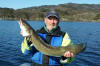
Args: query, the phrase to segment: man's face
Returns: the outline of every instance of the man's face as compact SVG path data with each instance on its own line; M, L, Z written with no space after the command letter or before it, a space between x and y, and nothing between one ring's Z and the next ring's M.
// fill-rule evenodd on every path
M45 18L45 22L46 26L48 29L52 29L56 27L58 24L58 20L55 16L51 16L47 18Z

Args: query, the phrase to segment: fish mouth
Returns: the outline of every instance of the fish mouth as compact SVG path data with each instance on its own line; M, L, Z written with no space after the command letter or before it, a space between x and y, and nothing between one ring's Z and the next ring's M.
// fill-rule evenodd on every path
M23 21L20 17L20 20L18 22L21 30L25 29L24 30L26 29L24 25L23 26Z
M20 20L18 22L21 30L20 34L25 37L25 36L29 36L30 35L27 31L27 28L23 25L23 21L20 17Z
M22 25L23 26L21 17L20 20L18 22L21 28Z

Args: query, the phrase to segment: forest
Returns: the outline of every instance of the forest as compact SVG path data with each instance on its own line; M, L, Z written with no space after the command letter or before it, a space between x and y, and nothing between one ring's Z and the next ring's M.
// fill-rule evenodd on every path
M26 20L43 20L43 19L45 16L46 12L47 12L53 9L54 10L58 12L60 16L60 21L75 21L90 22L100 22L100 4L83 4L69 3L64 3L66 4L52 5L45 5L39 6L29 7L25 8L17 9L16 10L12 8L4 8L0 7L0 19L5 20L19 20L17 19L22 18Z

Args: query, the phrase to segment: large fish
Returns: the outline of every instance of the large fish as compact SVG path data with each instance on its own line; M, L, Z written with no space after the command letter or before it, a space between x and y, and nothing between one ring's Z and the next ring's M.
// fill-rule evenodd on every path
M65 46L57 47L51 46L43 41L38 35L35 31L27 22L22 19L20 19L19 22L20 27L22 32L21 32L24 37L26 36L30 36L31 37L31 41L35 48L39 51L46 55L58 57L60 56L64 56L64 53L67 51L69 51L76 55L81 52L84 51L85 47L85 45L81 44L74 44L69 46Z

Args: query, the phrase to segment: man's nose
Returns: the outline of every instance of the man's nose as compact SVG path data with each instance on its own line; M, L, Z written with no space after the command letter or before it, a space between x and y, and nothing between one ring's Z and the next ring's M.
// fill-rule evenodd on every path
M50 20L53 22L51 23L54 23L54 19Z

